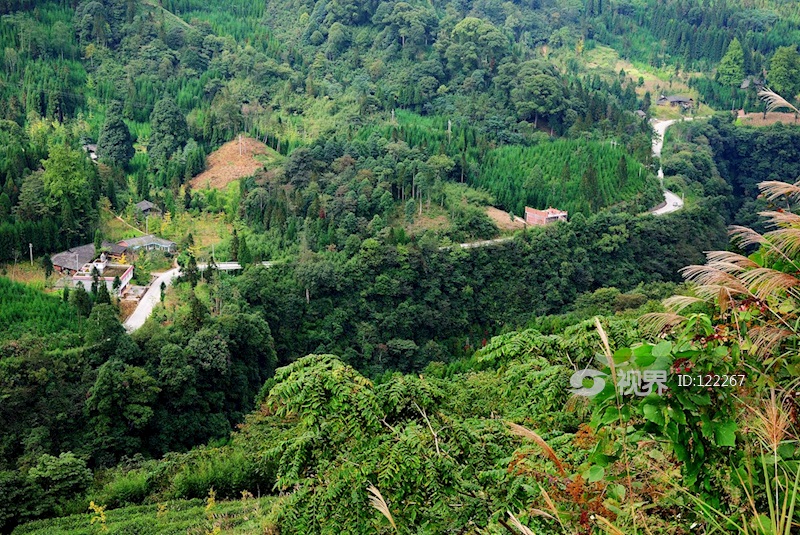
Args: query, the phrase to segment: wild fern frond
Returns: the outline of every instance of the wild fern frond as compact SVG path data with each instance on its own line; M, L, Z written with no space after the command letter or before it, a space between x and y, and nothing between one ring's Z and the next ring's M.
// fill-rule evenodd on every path
M770 89L766 87L758 91L758 97L766 103L766 108L768 112L774 111L778 109L788 109L798 113L800 113L798 109L782 97Z

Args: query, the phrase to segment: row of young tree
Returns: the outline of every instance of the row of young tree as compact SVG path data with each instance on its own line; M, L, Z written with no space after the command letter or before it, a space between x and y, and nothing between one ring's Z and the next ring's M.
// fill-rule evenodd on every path
M633 212L646 211L659 203L662 197L658 182L649 170L629 156L622 150L606 143L590 142L578 140L560 140L531 147L508 146L487 153L475 184L490 191L503 207L521 216L526 206L542 209L556 207L571 214L580 213L588 215L608 206L627 201Z

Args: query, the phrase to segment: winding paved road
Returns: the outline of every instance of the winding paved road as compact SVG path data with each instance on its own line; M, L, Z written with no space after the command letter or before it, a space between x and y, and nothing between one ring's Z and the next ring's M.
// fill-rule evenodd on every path
M160 302L160 289L162 282L168 287L180 273L180 268L174 268L159 275L153 282L142 297L134 312L123 324L127 331L131 332L141 327L152 312L156 304ZM654 155L660 157L663 146L665 131L677 120L653 120L653 127L657 134L652 143L652 150ZM684 204L683 200L673 193L664 189L665 204L651 211L654 215L661 215L674 212L683 208ZM504 238L457 244L461 249L477 248L491 246L510 241L514 237L502 237ZM238 262L223 262L218 264L218 269L225 271L242 269ZM658 178L663 182L663 168L659 167ZM272 266L274 262L263 262L262 264L268 267ZM205 269L206 264L198 264L198 268ZM448 249L454 246L443 246L440 250ZM683 120L692 120L690 117Z
M665 133L668 127L678 121L676 120L654 120L653 125L656 134L652 144L652 149L654 156L660 157L663 146ZM681 198L668 190L664 189L665 204L651 211L654 215L661 215L677 211L683 208L684 203ZM658 170L658 178L660 179L663 189L663 180L664 178L663 167L660 166ZM691 120L691 118L685 118L685 120Z
M160 302L161 286L162 282L168 287L180 274L180 268L173 268L157 276L140 300L134 312L126 320L123 325L128 332L134 331L141 327L152 312L154 307ZM242 269L238 262L222 262L217 265L218 270L226 271L239 270ZM271 267L275 262L261 262L265 267ZM202 270L207 268L207 264L198 264L198 268Z

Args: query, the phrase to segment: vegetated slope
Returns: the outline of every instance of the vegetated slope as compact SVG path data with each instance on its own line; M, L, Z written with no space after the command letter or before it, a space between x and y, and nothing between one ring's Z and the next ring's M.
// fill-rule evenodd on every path
M525 206L543 209L551 206L574 213L589 214L605 207L624 201L630 202L640 210L644 210L657 204L661 196L657 180L644 166L637 162L624 151L605 143L577 140L558 140L553 142L540 144L532 147L508 146L489 151L483 162L476 184L489 190L503 207L519 215L523 215Z
M224 189L230 182L253 174L263 168L263 163L254 157L272 152L266 145L250 137L242 136L241 141L237 138L224 144L217 150L211 153L207 158L205 171L196 176L191 182L192 188L197 189L208 187L216 189Z
M68 329L78 330L77 312L60 298L49 295L25 285L15 283L4 277L0 277L0 340L12 339L23 333L33 333L39 336L44 336Z
M718 205L716 209L725 218L727 223L750 226L758 230L766 230L758 213L772 207L758 189L758 182L763 180L793 182L800 173L800 130L793 125L779 124L760 127L735 125L730 114L720 114L707 121L693 121L676 125L669 130L671 142L666 147L661 160L668 187L683 189L689 194L713 198ZM782 209L787 207L784 201L775 200Z
M239 500L230 501L188 500L178 500L146 505L134 506L105 511L105 522L91 519L99 517L98 513L82 513L62 518L48 519L28 523L17 528L13 533L19 535L95 535L98 531L116 534L128 533L140 535L145 534L166 534L183 535L187 533L212 533L215 522L219 524L224 533L233 533L245 535L258 535L264 533L258 513L267 507L275 499L271 497L263 498L246 497Z

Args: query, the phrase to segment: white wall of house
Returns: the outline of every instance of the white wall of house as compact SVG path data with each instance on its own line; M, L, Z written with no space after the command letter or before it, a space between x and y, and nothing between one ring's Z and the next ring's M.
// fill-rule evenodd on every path
M89 275L76 275L72 277L74 287L83 286L87 292L91 292L93 282L93 278ZM120 278L121 285L118 292L116 292L117 295L121 294L133 278L133 266L127 266L128 269L125 272ZM110 294L115 295L115 290L113 289L114 277L101 277L97 280L99 284L104 282ZM124 267L117 265L109 265L109 267Z

